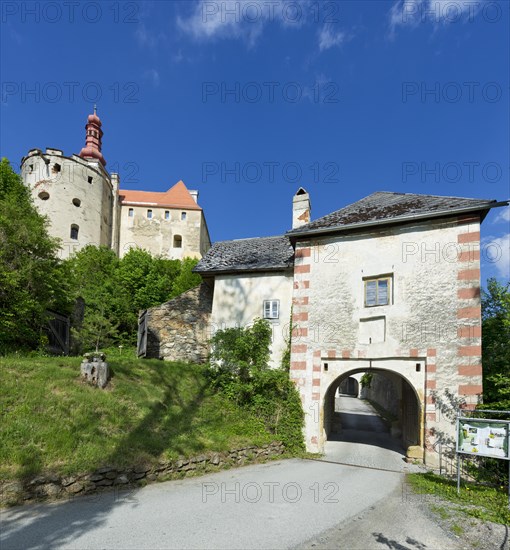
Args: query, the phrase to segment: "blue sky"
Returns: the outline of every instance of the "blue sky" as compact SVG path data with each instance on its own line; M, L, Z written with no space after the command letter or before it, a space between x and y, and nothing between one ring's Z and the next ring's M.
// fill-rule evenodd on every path
M176 2L4 2L1 6L1 152L18 170L20 158L31 148L57 147L72 155L84 145L84 123L95 102L104 126L103 152L111 171L120 171L123 189L166 190L181 178L189 188L198 188L213 241L284 233L291 225L291 197L301 184L310 192L314 219L379 190L500 199L509 199L509 3L488 0L290 1L269 0L205 1ZM491 213L483 224L482 279L495 275L508 280L509 208Z

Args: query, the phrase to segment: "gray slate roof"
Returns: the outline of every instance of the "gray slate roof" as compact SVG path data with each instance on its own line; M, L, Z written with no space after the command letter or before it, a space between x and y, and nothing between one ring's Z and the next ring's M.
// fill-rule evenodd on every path
M434 217L442 215L450 215L467 211L483 211L502 204L494 200L473 199L465 198L389 192L376 192L352 204L298 228L290 230L286 234L290 236L301 234L317 233L352 228L359 226L386 223L397 223L413 219Z
M215 243L205 256L201 259L193 271L199 273L207 274L258 271L281 271L293 266L294 251L287 236L275 236L225 241Z

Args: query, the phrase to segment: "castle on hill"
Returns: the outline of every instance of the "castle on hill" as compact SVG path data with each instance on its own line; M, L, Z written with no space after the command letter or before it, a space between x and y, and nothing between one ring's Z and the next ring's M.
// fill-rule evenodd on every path
M102 151L102 123L94 107L94 113L87 118L85 145L78 155L65 156L62 150L51 148L45 150L31 149L21 161L21 176L24 183L30 190L37 209L50 220L49 234L61 240L61 258L67 258L87 245L106 246L111 248L121 257L132 248L137 247L148 250L151 254L170 259L181 259L185 257L202 258L211 246L209 234L203 210L198 204L198 191L188 190L183 181L178 182L165 192L121 190L119 174L107 171Z

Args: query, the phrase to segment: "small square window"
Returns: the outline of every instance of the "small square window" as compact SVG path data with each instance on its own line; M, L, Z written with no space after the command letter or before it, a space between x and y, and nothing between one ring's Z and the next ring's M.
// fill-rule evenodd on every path
M263 303L263 319L279 319L279 300L265 300Z
M164 218L166 220L170 220L170 211L165 211Z
M148 219L152 219L153 215L153 211L150 209L148 209L147 212L147 217Z
M391 304L390 303L391 283L391 277L387 276L370 279L364 281L364 299L365 307L371 307Z
M133 208L129 208L128 211L128 215L129 217L133 217L134 215L134 210Z
M187 213L185 212L181 212L181 219L182 221L186 220L187 216Z

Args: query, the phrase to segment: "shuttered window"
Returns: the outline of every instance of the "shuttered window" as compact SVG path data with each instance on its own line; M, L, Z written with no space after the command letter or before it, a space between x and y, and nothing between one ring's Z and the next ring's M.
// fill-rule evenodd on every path
M370 307L390 304L391 282L391 277L382 277L373 279L365 280L364 289L364 301L366 307Z
M279 300L267 300L263 302L263 318L268 319L279 319Z

